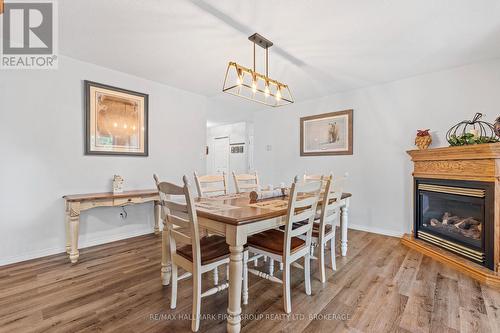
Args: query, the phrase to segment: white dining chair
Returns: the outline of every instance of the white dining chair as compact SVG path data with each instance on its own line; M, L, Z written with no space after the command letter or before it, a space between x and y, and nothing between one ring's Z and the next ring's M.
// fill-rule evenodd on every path
M163 285L169 285L169 271L170 267L168 264L168 250L162 247L161 270L161 279ZM167 231L166 226L166 217L169 211L166 207L160 205L160 211L161 221L163 221L162 241L162 245L168 247ZM160 200L172 200L176 201L185 202L185 196L175 196L167 195L159 191ZM213 276L214 284L217 285L218 283L218 271L216 267L213 271ZM199 232L201 238L208 235L207 229L200 228ZM161 183L158 176L156 174L152 174L157 188L159 190L158 185ZM179 213L174 211L172 214Z
M226 173L222 171L222 174L209 175L205 175L201 176L194 172L194 177L199 197L204 197L216 195L226 194L228 193L227 186Z
M304 182L315 181L321 181L324 177L324 175L318 174L307 174L307 172L305 172L303 176L303 180Z
M245 174L236 174L234 170L232 173L236 191L238 193L248 192L251 191L258 191L260 188L259 178L257 172Z
M317 181L321 181L322 183L322 188L321 192L323 192L325 188L326 182L329 179L333 179L333 174L331 171L330 173L325 175L317 174L307 174L307 172L305 172L303 176L303 181L306 182Z
M224 237L212 235L200 239L197 216L193 198L187 178L185 175L183 179L184 186L179 186L166 182L159 183L158 188L161 196L168 198L172 195L180 195L185 197L185 203L166 199L161 201L161 205L166 209L166 225L172 270L171 303L171 309L176 309L178 281L192 277L193 283L192 318L191 328L194 333L199 330L201 299L228 288L228 281L202 292L201 288L202 274L217 269L220 265L228 265L230 252ZM178 267L183 269L187 272L179 276Z
M244 263L243 268L243 303L247 305L248 299L248 273L282 284L283 292L284 312L291 313L291 297L290 292L291 270L291 266L298 267L304 270L305 288L306 295L311 295L310 270L310 251L312 232L312 228L321 189L321 182L311 182L307 183L301 182L294 182L291 187L288 203L288 208L285 228L284 232L277 229L268 230L248 237L247 243L248 247L243 256ZM248 252L264 255L275 261L283 263L283 268L282 279L264 272L254 269L248 268ZM296 262L303 257L303 266ZM299 225L295 222L307 221L307 223ZM305 233L305 239L298 238Z
M317 212L313 226L311 242L311 249L312 259L318 259L320 276L321 283L326 283L325 262L325 253L326 247L329 242L332 270L336 271L335 240L336 225L338 224L340 214L339 211L339 204L342 194L342 188L341 184L343 181L339 180L337 186L334 186L335 180L331 177L324 177L323 181L325 184L323 188L323 193L321 203L319 217ZM319 248L319 258L315 257L314 254L315 248Z

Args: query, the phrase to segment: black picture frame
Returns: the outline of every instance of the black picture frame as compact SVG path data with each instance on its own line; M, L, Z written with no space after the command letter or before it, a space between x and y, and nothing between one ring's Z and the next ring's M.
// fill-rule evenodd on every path
M149 156L149 95L147 94L100 83L88 80L84 80L85 110L85 155L131 156L145 157ZM91 145L91 111L92 113L90 99L91 99L90 92L92 87L105 89L136 96L143 98L144 102L144 152L132 152L110 151L102 151L92 150Z

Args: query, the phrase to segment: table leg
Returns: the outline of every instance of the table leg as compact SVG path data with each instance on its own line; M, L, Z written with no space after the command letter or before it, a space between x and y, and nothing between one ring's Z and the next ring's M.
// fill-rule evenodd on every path
M229 276L229 289L228 298L229 296L228 304L227 333L239 333L241 330L241 303L242 281L242 259L243 245L231 246L230 244L230 251Z
M346 256L348 247L347 243L348 243L347 235L348 225L348 217L349 203L349 199L345 199L345 203L341 208L341 252L342 256Z
M167 227L164 225L162 232L162 246L161 269L161 273L162 285L168 286L170 282L171 277L171 273L172 267L171 269L169 242L169 236Z
M160 211L161 207L160 202L157 200L155 200L154 203L154 218L155 222L154 231L155 235L159 235L160 233L159 224L161 219L161 215Z
M70 225L70 205L67 201L65 204L65 218L64 222L65 224L66 244L65 249L66 247L66 252L69 256L71 249L71 244Z
M71 263L76 263L79 257L78 244L79 231L80 213L80 202L71 203L69 209L69 219L70 229L71 247L69 256Z
M246 232L244 227L232 226L226 226L226 241L229 246L230 253L229 272L228 304L227 333L239 333L241 330L241 307L242 285L243 261L242 263L244 245L246 244L247 240Z

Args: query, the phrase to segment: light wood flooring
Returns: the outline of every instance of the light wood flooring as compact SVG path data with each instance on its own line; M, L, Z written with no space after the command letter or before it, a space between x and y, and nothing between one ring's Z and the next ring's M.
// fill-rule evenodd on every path
M281 286L251 275L249 305L243 307L243 332L500 332L500 291L489 288L452 269L401 245L398 239L359 231L349 230L349 249L347 257L337 257L337 270L334 274L327 268L328 280L323 286L319 281L315 261L313 267L312 297L304 294L303 273L292 267L292 315L285 318L282 308ZM180 281L177 310L169 309L170 287L163 287L160 282L160 238L153 235L147 235L81 250L79 263L71 266L65 254L56 255L12 265L0 267L0 332L184 332L190 332L191 279ZM201 313L206 317L201 320L200 332L225 332L224 317L227 305L227 291L202 299ZM211 286L212 274L206 274L203 288ZM220 279L224 280L225 272L221 268Z

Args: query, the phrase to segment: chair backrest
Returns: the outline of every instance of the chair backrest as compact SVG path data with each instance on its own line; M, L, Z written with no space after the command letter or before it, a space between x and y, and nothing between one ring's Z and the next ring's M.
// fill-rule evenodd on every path
M335 227L334 222L337 218L339 213L338 209L340 201L342 196L343 190L344 178L337 180L332 177L326 179L322 199L319 229L319 238L326 234L325 233L326 225L331 224L333 229Z
M321 192L324 192L326 183L329 179L333 179L333 173L331 172L327 175L312 175L314 174L307 175L307 173L304 173L303 177L303 181L306 182L317 181L321 181L322 183L322 187Z
M200 176L194 171L194 176L199 197L204 197L212 195L227 194L227 188L226 175L224 171L222 174ZM219 183L219 186L216 184Z
M162 207L166 213L166 226L168 233L171 254L176 254L177 243L180 243L192 246L193 260L193 265L201 265L200 243L199 232L196 210L192 193L187 177L183 175L183 186L179 186L168 182L159 182L155 179L161 197L167 198L160 201ZM183 196L185 199L185 203L177 201L173 201L169 198L172 196Z
M258 191L260 186L259 181L258 175L256 171L254 173L246 174L237 174L233 171L232 173L234 181L235 187L237 193L241 193L251 191Z
M300 235L306 234L306 246L309 250L311 242L312 229L321 189L322 181L306 182L297 182L297 178L296 176L294 182L291 187L289 196L287 217L286 218L285 235L284 254L288 256L291 250L291 239ZM307 220L307 224L297 224L297 226L293 223L302 222Z
M304 173L303 177L303 181L305 182L312 181L318 181L322 180L323 176L324 175L311 175L313 174L307 175L309 174Z

